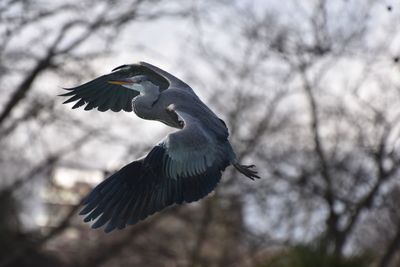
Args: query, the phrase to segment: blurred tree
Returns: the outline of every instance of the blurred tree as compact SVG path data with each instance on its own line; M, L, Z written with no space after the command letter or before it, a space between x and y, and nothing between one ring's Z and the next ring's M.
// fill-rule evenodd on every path
M256 218L244 226L251 231L253 223L261 227L255 228L253 234L259 237L252 240L262 251L268 243L312 240L321 235L325 252L340 259L346 253L355 253L369 248L368 236L360 237L357 233L367 221L365 215L376 217L386 205L381 203L384 198L392 199L389 188L397 188L400 174L400 152L399 145L400 123L398 67L393 64L393 54L397 54L399 26L392 23L394 18L381 1L328 1L320 0L306 2L290 1L284 5L271 3L267 5L237 1L222 11L210 12L207 17L194 19L197 40L194 45L198 52L203 64L199 69L210 69L209 78L199 77L197 86L207 88L213 93L210 99L219 110L225 113L232 137L239 148L241 157L257 157L265 178L262 184L240 184L233 173L218 190L229 199L241 199L243 204L249 207ZM383 243L376 258L381 257L381 266L388 266L399 249L398 224L392 224L391 233ZM369 222L367 230L379 233L377 226ZM210 31L220 33L206 35Z
M119 38L127 26L140 22L153 21L167 17L183 17L187 15L187 8L183 5L176 5L171 2L154 0L150 1L135 0L123 1L106 0L94 1L55 1L5 0L0 3L0 89L2 107L0 111L0 161L1 171L0 206L2 213L0 220L1 236L0 247L4 248L0 256L0 266L55 266L54 261L39 261L34 255L42 253L39 249L69 228L78 208L79 201L69 206L57 223L46 230L35 227L38 214L27 215L26 210L38 210L37 199L43 185L54 186L51 180L54 169L69 163L80 168L87 168L77 155L82 152L83 147L93 141L93 135L97 142L110 143L114 135L103 130L108 125L102 125L100 118L97 123L86 124L84 120L64 113L64 109L58 106L56 81L64 80L60 84L81 81L94 71L93 64L113 55L115 50L114 41ZM54 214L48 213L48 217L55 216L61 210L54 210ZM21 258L32 256L27 262ZM130 146L130 142L125 142L124 146Z
M266 264L259 265L259 267L308 267L313 266L336 267L365 267L370 266L369 256L365 255L356 257L352 257L340 259L333 255L326 254L326 250L325 252L322 248L314 246L301 245L289 248L285 251L275 256L268 260Z

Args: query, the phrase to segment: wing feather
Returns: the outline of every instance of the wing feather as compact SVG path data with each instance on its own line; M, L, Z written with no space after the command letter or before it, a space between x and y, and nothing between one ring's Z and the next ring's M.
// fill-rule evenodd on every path
M221 143L211 134L207 130L197 118L182 110L173 106L169 107L169 109L174 111L184 121L184 125L183 129L167 136L167 137L161 144L166 148L170 159L164 162L167 175L172 178L176 178L180 176L191 176L202 173L205 170L215 164L222 164L226 159L225 155L219 151L219 146L226 150L228 157L230 154L230 146L226 145L227 142Z
M76 87L68 88L63 88L68 91L60 96L70 97L63 103L65 104L78 101L72 108L77 108L87 104L84 110L90 110L96 108L100 111L113 110L111 111L118 112L122 110L129 112L132 111L132 99L137 96L138 92L119 85L107 83L111 80L117 80L123 78L128 78L137 75L146 75L150 81L158 86L162 92L163 91L171 87L189 92L193 95L195 95L192 89L185 83L171 74L155 66L145 62L140 62L137 64L123 65L116 68L110 73L99 77L93 80Z
M85 222L96 220L91 227L96 228L106 225L105 231L109 232L115 229L124 229L126 225L133 224L175 203L179 204L196 201L208 195L216 186L220 180L223 171L232 161L234 154L227 139L219 138L218 133L208 130L197 117L190 114L190 110L180 107L171 106L170 110L183 120L184 125L182 129L170 134L161 142L152 149L146 157L130 163L98 185L89 195L84 202L85 207L80 214L86 215ZM112 109L127 109L126 103L121 98L130 92L111 96L109 101L101 102L99 107L102 111L105 104L113 102Z
M123 109L126 111L132 111L131 104L134 97L139 93L129 89L118 85L108 83L109 80L121 78L126 75L124 71L120 70L116 72L101 76L80 86L69 88L63 88L69 91L68 92L60 95L70 97L63 103L65 104L78 101L72 108L77 108L87 104L84 109L89 110L96 108L100 111L110 110L117 112Z
M174 143L167 144L163 142L153 148L149 154L143 159L130 163L98 185L89 195L84 202L86 206L80 214L86 214L85 222L96 220L91 228L97 228L107 224L104 231L109 232L115 229L123 229L129 224L134 224L156 212L161 210L173 204L189 203L203 198L213 190L221 178L222 172L229 163L227 158L214 161L211 166L205 166L205 161L199 161L191 162L190 159L183 160L179 157L180 161L173 160L173 153L180 153L181 147L177 150L170 146ZM190 156L194 156L192 149L196 148L196 144L182 154ZM202 166L205 170L196 172L196 166ZM180 132L192 133L184 129ZM190 122L184 126L189 127ZM200 160L205 156L201 155ZM198 142L193 140L194 144Z

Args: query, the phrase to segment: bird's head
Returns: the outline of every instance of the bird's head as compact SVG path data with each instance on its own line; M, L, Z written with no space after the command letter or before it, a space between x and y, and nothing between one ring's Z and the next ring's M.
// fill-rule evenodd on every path
M127 78L124 78L112 80L109 80L108 83L113 84L120 85L127 88L137 91L141 93L143 93L148 90L147 89L155 86L148 78L146 75L138 75Z

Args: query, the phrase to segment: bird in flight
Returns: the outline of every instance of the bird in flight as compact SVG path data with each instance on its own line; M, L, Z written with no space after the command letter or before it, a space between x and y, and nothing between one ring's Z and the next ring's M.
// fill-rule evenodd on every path
M99 77L82 85L71 88L64 88L69 91L60 96L70 97L63 103L76 102L72 108L78 108L85 105L84 110L90 110L96 108L102 112L109 110L116 112L123 110L127 112L134 112L142 119L159 121L178 130L166 136L163 140L153 147L147 155L128 164L96 186L92 191L83 201L84 208L79 214L86 215L84 222L96 221L92 224L92 228L98 228L106 224L105 232L109 232L117 228L122 229L128 225L132 225L154 213L174 204L190 203L206 196L214 189L220 180L222 173L228 165L232 165L240 172L252 180L259 177L254 169L254 165L243 165L239 163L228 139L228 130L226 124L208 107L202 102L189 85L171 74L149 63L140 62L136 64L123 65L113 69L111 73Z

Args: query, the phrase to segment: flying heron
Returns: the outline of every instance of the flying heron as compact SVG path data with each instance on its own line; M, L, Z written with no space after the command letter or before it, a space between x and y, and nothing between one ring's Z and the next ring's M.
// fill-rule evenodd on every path
M97 228L107 224L104 232L110 232L116 228L123 229L128 225L132 225L154 213L174 204L188 203L199 200L210 193L221 179L221 175L227 166L232 165L240 172L250 179L259 178L252 165L243 165L239 163L228 139L228 130L224 121L217 117L211 109L202 102L189 85L164 70L145 62L135 64L123 65L116 68L109 74L101 76L80 86L65 89L70 91L60 96L71 97L63 103L75 102L73 109L86 105L84 109L89 110L96 108L103 112L109 110L116 112L123 110L129 112L134 111L140 118L159 121L178 130L168 135L152 149L147 155L128 164L96 186L92 191L83 201L84 208L79 214L86 215L83 221L88 222L97 219L91 228Z

